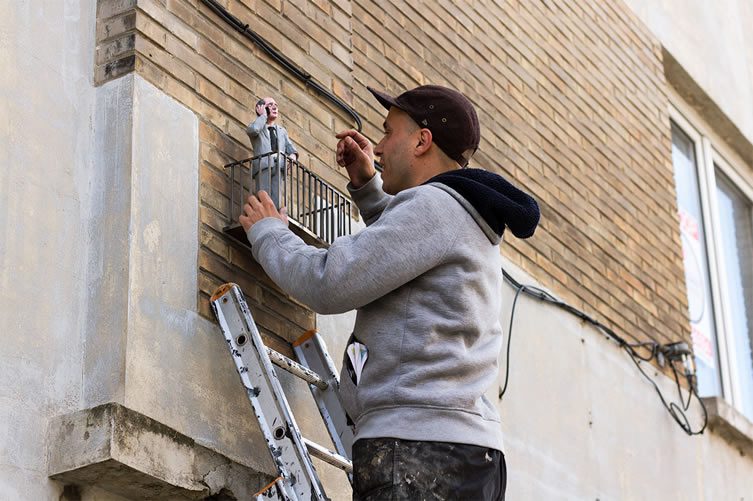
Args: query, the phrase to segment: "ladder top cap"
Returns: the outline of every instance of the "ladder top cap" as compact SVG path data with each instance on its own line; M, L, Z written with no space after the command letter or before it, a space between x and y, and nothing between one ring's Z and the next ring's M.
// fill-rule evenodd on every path
M283 476L279 476L276 478L271 482L265 486L263 488L253 495L253 498L257 498L274 486L278 481L283 480Z
M231 282L230 283L226 283L222 285L216 289L211 297L210 301L213 302L217 300L231 289L237 285Z
M317 331L316 329L312 329L307 331L293 342L292 345L294 347L298 346L304 343L315 335L316 335Z

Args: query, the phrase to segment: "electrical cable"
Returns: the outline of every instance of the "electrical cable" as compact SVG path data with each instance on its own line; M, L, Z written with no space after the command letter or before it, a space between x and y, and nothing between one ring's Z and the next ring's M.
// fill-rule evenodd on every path
M257 33L249 29L249 25L244 23L230 13L220 4L215 0L200 0L206 5L223 20L259 47L275 61L290 73L350 115L356 123L357 129L360 133L362 129L362 122L358 113L351 107L320 84L308 73L297 66L285 56L274 48L273 46Z
M694 374L685 373L689 388L687 402L685 402L675 364L677 358L668 356L668 363L673 373L681 405L672 402L668 403L654 379L644 371L641 362L649 362L655 359L661 354L662 346L653 341L637 343L629 343L610 328L578 309L556 298L542 289L533 286L521 284L502 268L503 276L516 290L512 305L507 338L505 378L498 396L502 398L507 390L509 379L511 344L512 332L516 306L520 294L525 294L558 307L584 321L588 322L617 343L629 356L640 372L653 386L663 405L678 425L690 436L703 433L708 423L708 415L706 407L698 394L694 379ZM703 423L699 430L693 430L685 411L689 409L693 395L697 399L703 414ZM649 354L644 356L639 353L638 349L649 349Z
M506 356L506 363L504 385L500 391L499 396L500 400L506 391L509 382L510 356L511 343L513 320L517 301L521 292L523 292L526 287L521 285L516 291L512 305L511 317L508 329Z

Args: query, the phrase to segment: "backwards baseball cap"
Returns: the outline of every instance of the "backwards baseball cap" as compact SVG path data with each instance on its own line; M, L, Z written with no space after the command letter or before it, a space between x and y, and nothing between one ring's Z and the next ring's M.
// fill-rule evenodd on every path
M450 158L465 166L477 149L480 141L480 129L477 114L472 104L463 94L445 87L434 85L424 85L405 92L395 98L370 87L366 87L387 110L393 106L405 111L420 127L431 130L433 140Z

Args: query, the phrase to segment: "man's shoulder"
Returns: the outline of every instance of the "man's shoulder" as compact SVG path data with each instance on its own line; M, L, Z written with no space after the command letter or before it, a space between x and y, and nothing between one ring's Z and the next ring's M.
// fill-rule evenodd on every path
M395 195L393 201L398 203L406 201L410 201L415 204L420 204L430 206L440 206L444 207L448 206L453 207L458 205L452 196L444 190L436 186L429 184L423 184L418 186L412 187L404 190ZM455 203L448 203L452 201Z
M409 214L422 220L427 224L439 224L446 225L455 222L459 223L464 220L465 210L449 193L433 185L420 185L402 191L396 194L388 205L386 210L403 214Z

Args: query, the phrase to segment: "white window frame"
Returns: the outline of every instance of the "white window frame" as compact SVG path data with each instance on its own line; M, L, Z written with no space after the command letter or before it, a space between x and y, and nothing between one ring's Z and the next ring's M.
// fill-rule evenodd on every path
M693 114L682 104L673 102L670 106L669 113L670 118L694 143L699 190L705 240L709 269L710 288L714 307L714 320L718 355L722 397L738 410L742 411L742 397L738 373L737 358L732 351L734 344L729 329L732 324L729 299L727 295L724 255L721 248L720 222L716 192L716 168L718 167L749 200L753 205L753 185L736 163L728 160L729 156L723 155L718 148L724 148L724 144L714 138L712 143L713 133L705 129L701 120L693 120L685 117Z

